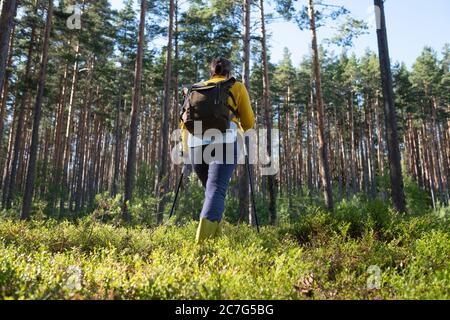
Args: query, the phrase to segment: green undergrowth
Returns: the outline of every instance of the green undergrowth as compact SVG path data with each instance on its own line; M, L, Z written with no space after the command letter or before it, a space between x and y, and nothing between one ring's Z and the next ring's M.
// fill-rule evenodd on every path
M5 217L0 219L0 299L420 299L450 299L450 224L448 208L421 214L398 215L380 201L365 202L354 200L339 203L333 214L311 205L299 214L295 223L281 221L277 227L263 226L259 234L250 226L225 223L224 235L215 241L208 241L202 246L195 245L193 240L197 223L192 221L179 225L167 225L151 228L103 223L89 216L75 221L35 220L28 223Z

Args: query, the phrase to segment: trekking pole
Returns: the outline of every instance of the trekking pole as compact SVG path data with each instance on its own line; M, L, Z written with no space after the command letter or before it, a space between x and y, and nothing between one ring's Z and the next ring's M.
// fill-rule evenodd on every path
M252 205L254 212L255 223L257 228L257 232L259 233L260 232L259 225L256 208L254 194L253 182L252 180L250 167L248 154L247 151L245 140L244 139L243 146L244 144L245 164L247 168L247 171L250 184L250 189L251 195Z
M178 183L174 200L169 214L169 219L171 218L174 212L177 199L182 182L184 174L185 174L186 166L187 165L184 165L182 170L180 178Z

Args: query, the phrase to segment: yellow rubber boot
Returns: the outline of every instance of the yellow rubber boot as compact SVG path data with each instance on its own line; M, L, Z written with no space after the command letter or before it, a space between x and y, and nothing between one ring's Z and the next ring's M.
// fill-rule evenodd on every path
M219 226L219 222L213 222L205 218L202 218L199 223L197 230L196 237L196 243L199 244L205 240L206 239L215 237Z

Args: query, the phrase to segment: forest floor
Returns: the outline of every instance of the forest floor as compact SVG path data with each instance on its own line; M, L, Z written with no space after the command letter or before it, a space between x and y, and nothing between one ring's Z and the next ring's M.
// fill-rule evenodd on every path
M312 207L300 216L299 221L291 224L283 223L276 227L264 226L259 234L248 225L225 224L224 235L215 241L208 241L202 246L194 245L196 222L189 222L181 226L169 225L152 228L116 226L97 222L88 217L72 222L59 222L51 220L24 222L9 218L0 218L0 299L418 299L450 299L450 216L447 209L421 214L399 215L388 209L381 201L362 203L340 203L335 213L328 213L317 207Z

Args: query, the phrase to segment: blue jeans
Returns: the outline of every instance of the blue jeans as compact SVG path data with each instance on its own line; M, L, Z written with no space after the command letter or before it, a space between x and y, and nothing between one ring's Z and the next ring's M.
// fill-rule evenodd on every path
M208 152L212 148L206 145L190 148L190 157L193 168L205 189L205 197L201 213L199 219L206 218L211 221L221 221L223 212L225 207L225 200L226 194L232 174L237 165L237 142L233 142L235 143L215 145L222 149L222 155L215 155L215 152ZM204 158L206 147L210 148L206 152L206 154L210 153L214 158L212 162Z

